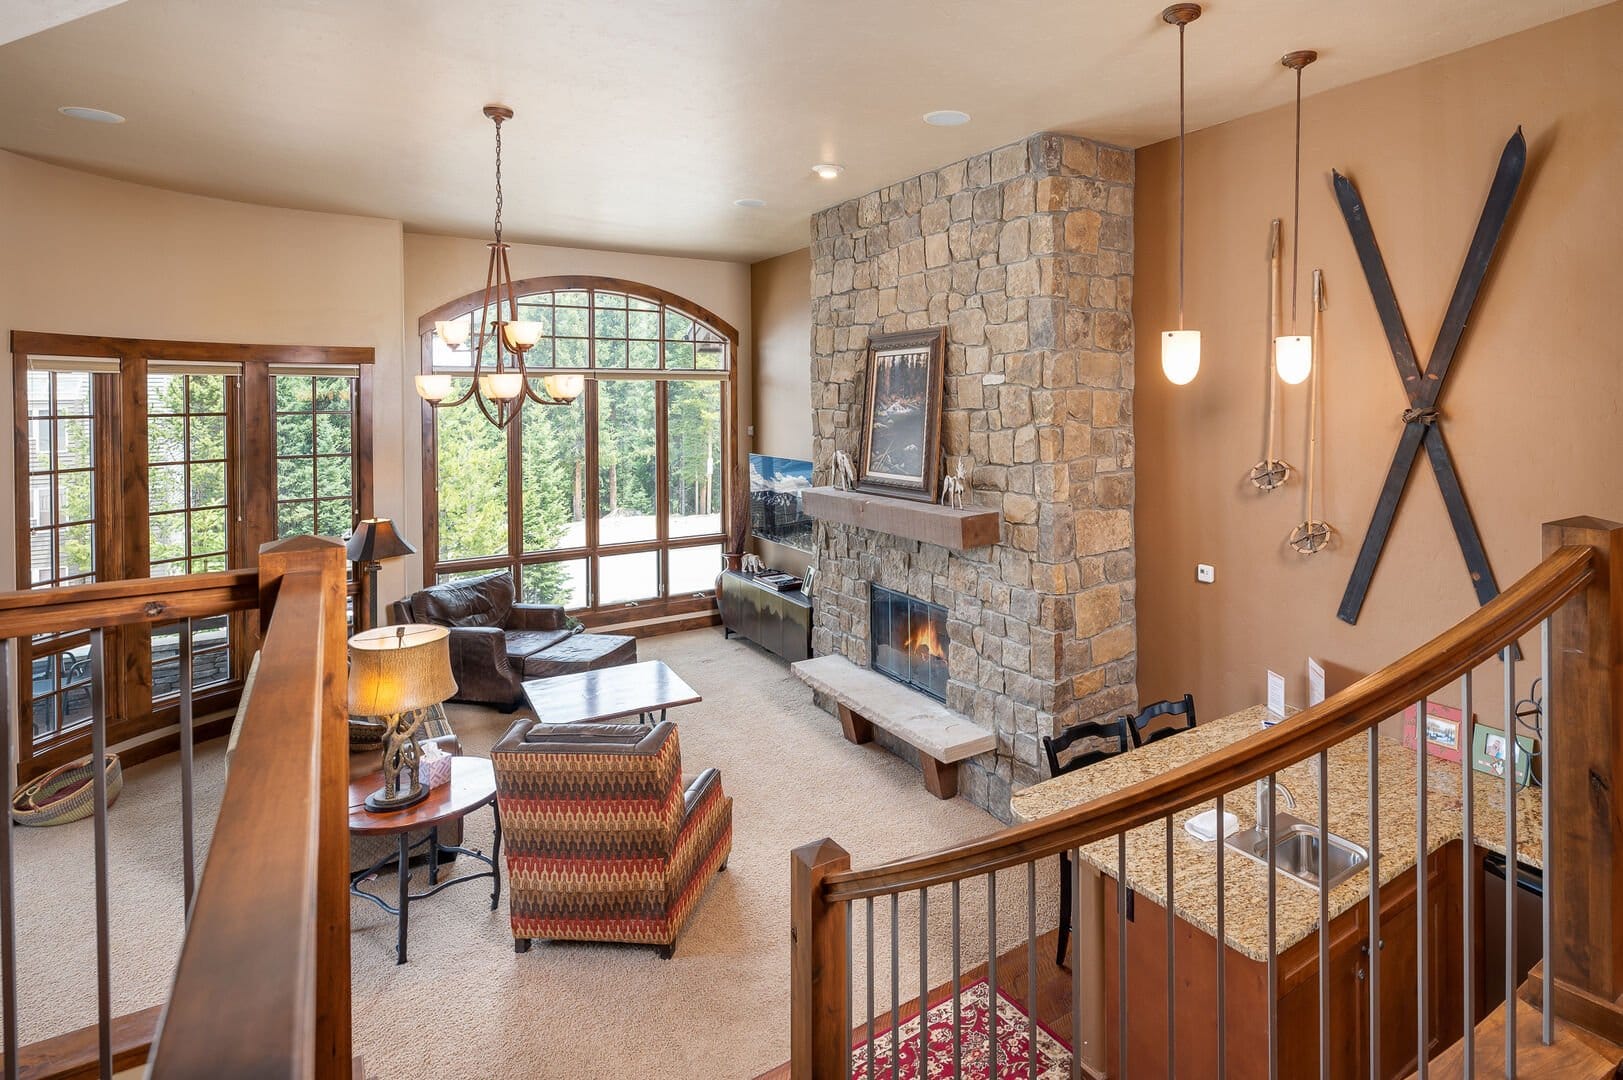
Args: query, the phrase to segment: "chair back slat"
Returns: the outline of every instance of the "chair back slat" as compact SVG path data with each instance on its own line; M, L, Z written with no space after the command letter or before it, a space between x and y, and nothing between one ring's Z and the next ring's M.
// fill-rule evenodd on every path
M1194 701L1191 694L1186 694L1178 701L1162 700L1146 707L1135 716L1125 714L1118 719L1126 726L1135 747L1140 747L1196 727L1197 723Z
M1126 751L1134 744L1128 733L1128 717L1119 717L1112 720L1083 722L1068 727L1057 735L1043 738L1043 745L1052 777L1091 765ZM1090 739L1113 743L1113 748L1096 747L1080 751L1062 762L1059 756L1077 742Z

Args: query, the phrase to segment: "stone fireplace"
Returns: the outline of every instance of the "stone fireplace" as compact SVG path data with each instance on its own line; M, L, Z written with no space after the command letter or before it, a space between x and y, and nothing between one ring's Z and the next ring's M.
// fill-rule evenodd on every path
M1006 820L1011 790L1044 776L1040 738L1067 724L1129 709L1136 701L1133 534L1132 153L1085 139L1045 132L831 207L814 216L812 246L814 456L819 482L828 484L835 450L858 457L868 334L947 326L943 453L953 469L964 458L972 506L998 510L1002 521L997 543L961 551L854 525L824 523L817 531L818 586L812 650L868 668L901 658L890 643L897 625L886 589L932 606L941 613L944 662L925 660L927 681L944 672L944 705L995 735L995 749L962 762L960 793ZM917 757L910 746L879 731L875 738L909 761ZM919 649L902 642L911 676Z

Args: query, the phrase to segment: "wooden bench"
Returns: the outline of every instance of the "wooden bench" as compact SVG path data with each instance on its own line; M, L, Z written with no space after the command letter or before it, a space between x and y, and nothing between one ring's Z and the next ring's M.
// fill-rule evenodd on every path
M995 735L937 701L873 671L859 667L842 656L830 655L791 664L792 672L814 690L835 699L845 737L855 745L871 741L873 727L879 727L918 750L926 788L938 798L947 799L956 796L958 761L995 749Z

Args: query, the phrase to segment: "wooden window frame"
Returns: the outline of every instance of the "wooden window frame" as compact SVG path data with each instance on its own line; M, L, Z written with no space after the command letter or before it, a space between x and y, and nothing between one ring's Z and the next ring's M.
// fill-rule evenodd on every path
M227 521L227 555L230 568L256 567L261 546L276 538L276 443L272 367L354 368L356 404L352 441L355 452L355 499L360 517L373 516L373 456L374 350L369 347L284 346L77 335L18 330L11 333L15 454L16 580L19 590L30 586L27 381L31 356L118 361L119 373L97 373L93 427L99 483L95 491L97 581L148 577L150 558L148 486L148 377L150 365L239 364L234 404L227 402L227 504L236 508ZM118 743L177 723L178 703L161 701L153 708L150 659L151 626L118 627L107 634L108 743ZM35 744L32 739L31 679L18 677L18 717L29 717L28 738L19 738L18 777L24 780L88 752L89 728L81 725ZM256 618L238 614L231 628L231 679L198 692L193 711L200 718L235 707L240 696L243 675L260 643ZM31 643L24 641L19 651L19 673L31 671Z
M588 606L569 609L587 627L712 610L715 605L714 588L678 596L669 595L671 550L720 544L724 554L741 553L747 529L747 485L739 453L738 398L739 332L710 310L666 290L626 279L575 275L531 277L513 283L519 305L531 294L586 291L588 366L565 368L587 375L587 390L572 407L582 408L587 445L584 493L585 543L578 547L526 553L522 533L522 419L507 427L507 552L472 558L441 560L438 521L438 435L434 407L422 401L424 587L435 583L442 574L508 569L521 596L523 567L558 562L587 561ZM605 545L599 542L599 490L596 447L599 388L603 380L651 381L655 388L655 465L656 537L647 540ZM669 381L713 381L721 385L722 531L693 537L669 537L669 460L666 425ZM596 293L618 293L658 305L660 321L659 368L596 367ZM659 551L659 597L624 603L599 604L599 567L603 557ZM665 368L665 315L670 309L721 336L726 360L722 369ZM420 371L432 373L434 323L477 312L485 299L481 289L446 303L419 317Z

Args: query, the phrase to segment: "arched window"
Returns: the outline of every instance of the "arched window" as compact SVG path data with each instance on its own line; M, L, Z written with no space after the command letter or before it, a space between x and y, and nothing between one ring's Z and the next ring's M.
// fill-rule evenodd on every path
M520 318L541 323L544 337L525 356L531 373L555 366L588 373L587 392L569 406L525 405L518 421L499 431L472 402L452 408L423 407L425 575L429 583L509 568L525 602L560 603L598 624L624 618L628 607L645 617L708 607L728 537L740 531L731 525L734 506L736 331L709 311L662 290L615 278L547 277L515 282ZM453 374L453 397L466 389L473 364L468 351L449 351L433 332L436 320L474 318L484 295L476 291L420 318L422 370Z

